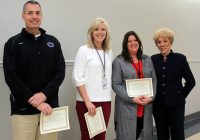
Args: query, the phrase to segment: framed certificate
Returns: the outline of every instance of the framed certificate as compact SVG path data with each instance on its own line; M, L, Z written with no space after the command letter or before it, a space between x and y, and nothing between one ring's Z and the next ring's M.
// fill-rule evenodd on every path
M45 116L43 113L41 113L40 118L40 130L41 134L49 133L54 132L70 129L68 113L68 106L66 106L62 107L54 108L52 114L50 115Z
M147 96L153 96L152 78L144 78L140 79L134 79L126 80L126 86L127 92L130 98L131 97L135 97L144 95Z
M99 107L97 108L96 109L96 114L93 116L89 115L88 112L84 114L88 130L90 138L91 138L97 135L98 134L103 132L106 131L106 127L104 118L103 114L102 109L103 108Z

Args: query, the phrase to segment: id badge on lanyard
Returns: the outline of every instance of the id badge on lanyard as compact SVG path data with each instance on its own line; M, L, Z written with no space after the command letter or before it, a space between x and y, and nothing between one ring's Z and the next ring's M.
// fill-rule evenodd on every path
M103 76L102 81L102 85L103 89L108 89L108 82L106 76Z
M99 52L97 51L97 49L95 48L100 60L103 68L103 73L102 74L103 76L102 76L102 87L103 89L108 89L108 82L106 77L106 74L105 74L105 66L106 66L106 62L105 62L105 52L104 52L104 60L102 61L101 57L100 56ZM104 61L104 62L103 62Z

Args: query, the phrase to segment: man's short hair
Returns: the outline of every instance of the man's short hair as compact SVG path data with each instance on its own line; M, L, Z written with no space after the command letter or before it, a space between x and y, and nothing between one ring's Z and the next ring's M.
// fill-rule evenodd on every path
M40 9L41 8L40 4L38 4L40 3L34 0L30 0L26 2L23 6L23 14L25 12L26 8L27 5L30 4L39 5Z

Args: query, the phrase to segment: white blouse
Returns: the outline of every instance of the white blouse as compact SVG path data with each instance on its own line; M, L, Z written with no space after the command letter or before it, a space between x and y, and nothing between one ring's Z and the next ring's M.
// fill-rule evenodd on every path
M105 85L104 77L103 79L104 71L102 63L103 62L104 64L104 51L102 50L97 50L94 48L90 48L86 45L80 47L77 53L75 60L73 72L72 77L74 83L76 87L83 85L85 85L86 90L90 101L94 102L98 102L111 101L111 82L112 62L112 51L110 50L106 52L105 53L105 68L106 84L107 84L106 88L103 88L103 82ZM77 92L76 99L79 101L83 101L82 97L80 95L77 90ZM100 59L101 56L101 61Z

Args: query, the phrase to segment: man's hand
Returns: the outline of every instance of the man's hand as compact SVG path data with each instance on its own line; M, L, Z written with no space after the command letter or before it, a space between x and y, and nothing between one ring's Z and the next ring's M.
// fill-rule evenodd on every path
M49 104L45 103L41 103L38 107L37 105L37 109L41 111L44 115L50 115L52 112L52 108Z
M37 107L42 103L44 103L46 101L46 97L44 93L40 92L36 93L27 101L32 105L32 106Z

